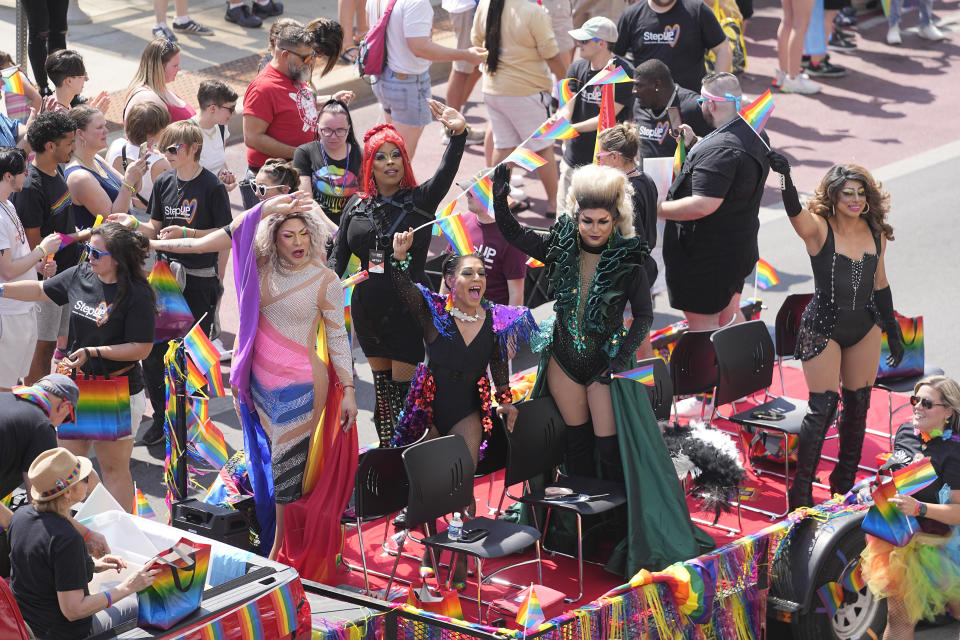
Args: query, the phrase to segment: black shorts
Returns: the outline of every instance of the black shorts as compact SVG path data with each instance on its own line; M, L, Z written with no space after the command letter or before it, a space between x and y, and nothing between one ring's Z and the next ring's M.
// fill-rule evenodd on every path
M843 349L854 346L864 338L872 329L875 324L873 317L867 309L858 310L839 310L837 322L830 337Z
M838 11L846 7L851 6L851 0L824 0L824 10L827 11L832 11L830 10Z

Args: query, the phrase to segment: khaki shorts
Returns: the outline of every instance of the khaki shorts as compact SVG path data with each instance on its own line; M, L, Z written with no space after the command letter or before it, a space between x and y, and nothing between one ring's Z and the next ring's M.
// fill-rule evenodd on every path
M27 313L8 315L0 315L0 387L8 389L19 383L21 378L27 377L32 362L37 340L37 312L35 308Z
M67 305L61 306L49 301L42 301L38 303L37 326L37 339L41 341L54 342L61 336L66 337L68 334L69 326L70 310Z
M466 49L472 46L471 32L475 13L475 9L449 14L449 18L457 38L457 49ZM476 65L463 61L453 61L452 65L455 71L466 74L471 74L477 69Z
M507 149L516 147L534 133L552 114L552 99L548 92L540 92L529 96L504 96L483 94L496 149ZM549 139L530 139L524 146L534 152L553 146L556 141Z
M573 22L572 14L573 10L571 0L542 0L542 5L547 11L550 17L553 30L560 54L561 53L572 50L575 45L573 38L569 35L568 31L575 28Z

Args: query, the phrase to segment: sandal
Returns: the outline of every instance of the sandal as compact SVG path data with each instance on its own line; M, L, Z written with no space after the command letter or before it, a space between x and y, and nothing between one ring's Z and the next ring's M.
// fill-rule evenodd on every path
M520 201L510 199L509 209L512 213L516 213L524 211L529 209L530 205L528 200L524 200Z
M356 45L347 49L339 56L339 60L343 63L352 65L356 63L357 57L359 53L359 49Z
M361 34L354 34L353 39L354 44L358 46L361 44L367 35L368 32L365 32Z

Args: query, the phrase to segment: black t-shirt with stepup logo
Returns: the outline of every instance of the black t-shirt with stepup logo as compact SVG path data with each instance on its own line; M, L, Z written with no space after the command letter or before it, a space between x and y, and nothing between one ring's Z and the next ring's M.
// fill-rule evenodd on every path
M649 59L659 59L667 65L675 82L681 86L699 92L705 72L704 57L706 50L714 48L726 40L725 35L711 8L701 0L677 0L673 7L663 13L653 11L646 0L642 0L627 8L618 21L618 38L613 50L617 55L632 54L634 67Z
M669 133L670 123L665 109L661 114L654 114L648 109L643 108L634 103L633 116L641 140L640 147L642 158L672 157L676 149L676 141ZM678 86L677 91L667 106L676 106L679 110L682 123L689 125L697 136L704 137L713 129L707 124L697 100L700 94Z
M213 173L206 169L202 169L196 178L186 181L179 179L176 170L172 169L165 172L154 182L149 204L150 219L162 222L161 228L169 226L184 226L192 229L203 230L222 227L230 223L232 219L229 200L225 187ZM174 259L188 269L203 269L217 265L217 252L198 254L177 254Z
M58 305L67 305L70 311L68 353L86 347L98 347L130 343L153 343L156 317L153 295L147 284L131 283L123 299L116 301L118 284L105 284L92 270L90 263L85 262L43 281L44 294ZM133 364L130 370L122 374L129 377L131 395L139 392L144 386L140 362L97 359L91 351L91 358L83 367L83 372L92 375L102 375L118 371Z
M593 163L597 131L583 132L565 143L563 159L569 166L576 167ZM577 123L598 116L600 112L602 89L603 85L592 85L582 90L575 100L572 115L572 122ZM634 100L631 82L613 84L614 102L624 106L615 116L617 122L624 122L630 119ZM568 68L566 78L576 78L573 88L576 92L600 71L591 69L590 61L580 58ZM613 64L622 68L628 76L633 77L633 66L622 58L613 55Z

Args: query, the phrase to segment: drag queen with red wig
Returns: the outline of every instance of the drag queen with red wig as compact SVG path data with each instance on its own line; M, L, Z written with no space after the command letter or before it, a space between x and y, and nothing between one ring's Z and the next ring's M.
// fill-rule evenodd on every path
M359 257L361 268L368 271L369 279L356 286L352 298L352 319L358 340L373 372L375 395L374 421L382 447L390 446L395 426L416 367L424 358L422 329L406 304L400 299L391 281L392 238L395 232L418 227L434 218L436 210L453 183L462 157L466 138L466 123L459 111L430 99L431 114L451 133L450 141L435 175L424 183L417 185L402 137L391 124L376 125L365 134L360 191L349 200L343 210L330 265L339 276L344 276L352 253ZM414 282L429 285L424 269L431 237L431 227L416 232L410 252L409 275Z

